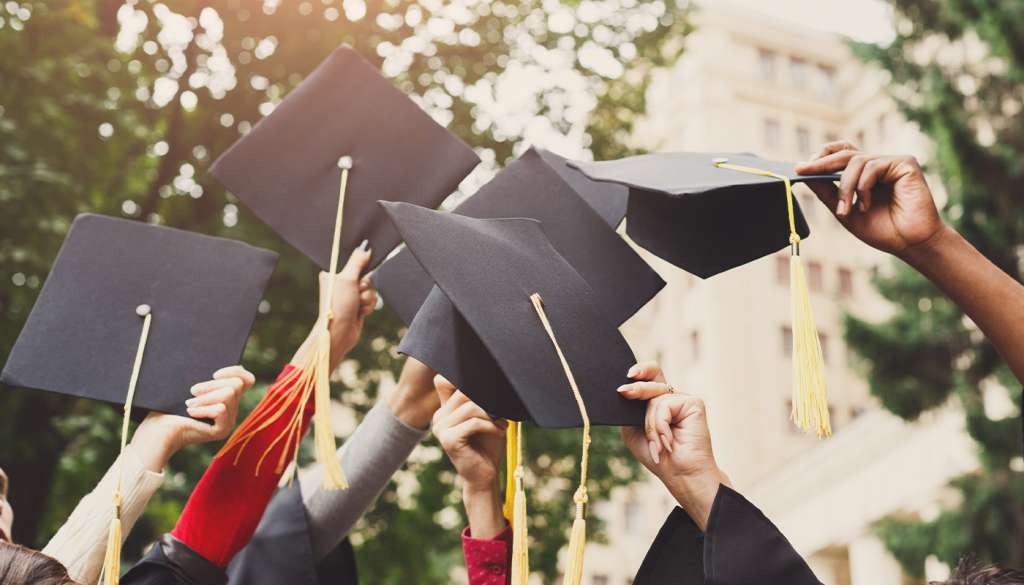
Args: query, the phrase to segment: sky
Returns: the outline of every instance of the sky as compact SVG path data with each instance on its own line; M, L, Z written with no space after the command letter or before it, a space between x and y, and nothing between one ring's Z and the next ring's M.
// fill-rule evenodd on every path
M846 35L861 42L884 42L892 39L891 14L888 3L878 0L727 0L730 4L768 15L776 18L819 30ZM698 5L714 2L720 3L724 0L699 0Z

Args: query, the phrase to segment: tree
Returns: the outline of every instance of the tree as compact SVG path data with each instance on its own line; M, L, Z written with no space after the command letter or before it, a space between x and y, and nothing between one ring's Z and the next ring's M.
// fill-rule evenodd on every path
M1018 201L1024 185L1024 114L1024 4L1017 2L981 2L969 0L894 0L897 36L888 46L860 45L855 48L869 62L879 65L892 76L892 91L905 115L932 139L936 149L935 166L950 196L944 212L946 219L1001 269L1020 281L1024 275L1024 210ZM982 469L953 481L950 487L962 497L961 505L944 509L937 518L927 521L889 519L879 525L879 533L909 575L923 576L925 559L932 554L952 566L963 553L975 552L982 561L1024 566L1024 475L1020 466L1021 430L1017 415L991 418L985 409L985 391L993 391L993 382L1006 388L1020 411L1019 387L995 351L959 309L919 274L901 265L891 274L875 279L880 292L894 304L895 315L880 324L847 318L847 340L863 359L873 391L886 408L909 421L955 397L965 412L967 430L978 446Z
M266 228L206 173L210 162L267 113L338 44L347 43L372 62L435 117L478 150L486 164L472 182L478 183L521 149L538 128L557 131L602 158L629 152L623 140L644 107L643 97L651 69L676 59L688 30L685 4L677 0L489 1L332 0L239 2L234 0L18 0L0 5L0 202L5 219L0 244L0 356L9 351L73 217L81 211L101 212L244 240L283 253L243 359L262 381L270 380L315 319L313 266ZM40 546L115 456L118 412L105 406L5 387L0 390L0 463L12 477L12 501L17 511L16 540ZM460 562L456 527L465 521L452 487L454 475L436 445L428 443L403 472L402 492L391 488L355 533L363 573L371 582L390 582L447 583L449 569ZM571 518L571 485L580 446L577 433L530 432L531 494L552 493L554 497L531 500L535 566L551 576ZM378 383L397 372L402 360L393 350L401 328L395 316L384 310L370 319L362 341L346 362L345 390L335 395L360 414L373 402ZM133 535L125 553L138 556L143 544L170 527L211 455L210 449L181 453L172 464L170 478ZM599 494L634 477L637 468L611 431L595 435L592 490ZM514 112L506 104L510 84L518 84ZM396 552L408 557L396 564Z

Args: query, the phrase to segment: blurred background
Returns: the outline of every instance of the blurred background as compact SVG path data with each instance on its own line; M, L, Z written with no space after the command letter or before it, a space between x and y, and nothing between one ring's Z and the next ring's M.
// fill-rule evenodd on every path
M924 163L946 218L994 262L1020 280L1024 271L1024 82L1024 3L962 0L811 0L686 2L673 0L49 0L0 3L0 359L6 356L34 302L72 217L83 211L100 212L249 241L283 252L243 361L265 383L275 376L314 320L314 266L268 230L207 174L209 163L264 116L338 44L349 43L441 122L473 146L485 160L446 205L470 195L505 163L534 143L569 157L607 159L651 150L749 151L784 160L806 159L824 142L844 137L871 151L914 154ZM768 257L704 282L644 254L670 284L623 329L639 358L660 360L674 384L707 399L716 452L738 488L778 524L826 585L903 585L944 578L959 556L971 550L984 560L1024 566L1024 461L1020 453L1019 387L974 325L923 278L855 241L805 192L800 200L813 232L803 249L829 375L835 437L821 441L801 435L789 424L790 344L787 257ZM0 389L0 464L10 476L16 541L41 547L115 457L118 412L111 407L4 387ZM433 440L424 444L353 535L364 583L449 583L464 580L458 534L465 522L450 466ZM632 462L613 429L601 429L592 452L593 532L583 581L589 585L628 585L673 502L667 493ZM579 433L529 430L532 560L537 582L555 582L570 517ZM361 343L336 374L336 431L343 439L399 369L400 321L385 308L372 317ZM125 548L130 560L171 526L215 449L183 451Z

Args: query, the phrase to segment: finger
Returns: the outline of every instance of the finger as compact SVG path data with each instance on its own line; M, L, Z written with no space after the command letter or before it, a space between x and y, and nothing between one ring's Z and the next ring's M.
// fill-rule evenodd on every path
M213 419L220 414L226 412L228 407L223 403L210 404L212 405L192 407L187 409L187 413L192 417L198 419Z
M879 157L870 161L866 164L857 184L857 191L861 199L861 211L866 211L870 208L872 197L872 190L882 181L889 171L893 163L894 159L890 157Z
M443 408L447 403L447 402L453 395L456 391L455 386L443 376L439 374L436 374L433 379L436 392L437 392Z
M447 418L448 426L455 426L471 418L479 418L493 422L494 420L487 412L474 402L470 401L466 401L453 410Z
M238 378L231 377L230 378L215 380L211 380L196 384L190 389L190 393L194 396L200 396L219 389L239 386L244 383Z
M836 213L837 217L844 219L852 212L854 195L864 167L874 157L867 155L857 154L850 158L849 162L846 167L840 180L838 193L839 201L837 205Z
M377 295L374 291L370 301L361 305L360 312L360 317L365 317L374 312L377 308Z
M661 443L657 433L657 429L654 418L656 407L654 400L648 403L645 413L644 433L649 443L653 443L658 446L657 452L660 452L660 447Z
M665 394L672 394L672 388L669 384L660 382L636 382L620 386L617 390L623 397L633 400L649 400Z
M360 291L369 290L375 290L373 279L371 274L365 274L360 281L359 286Z
M682 398L675 398L665 397L654 401L654 412L653 421L658 434L667 451L672 452L672 431L671 427L672 417L671 405L686 400Z
M368 240L363 240L360 246L353 251L345 265L339 274L352 282L357 282L364 271L369 264L372 254Z
M226 404L234 401L237 395L237 389L230 387L225 387L210 391L198 396L185 401L186 407L191 408L216 404Z
M853 157L859 155L858 151L846 149L838 151L818 159L798 163L794 168L798 175L802 175L831 173L843 171Z
M485 435L490 435L504 437L506 430L492 421L478 418L470 418L450 428L447 432L448 440L454 442L467 442L474 437Z
M821 158L830 154L844 150L856 151L860 151L860 148L848 140L840 140L829 142L822 146L818 153L814 158Z
M375 299L376 293L372 290L367 290L361 292L359 296L361 306L365 307L367 305L373 306L375 303Z
M213 375L213 379L224 379L233 377L241 379L244 382L246 389L254 385L256 380L255 375L240 365L234 365L217 370Z
M665 381L661 367L657 362L652 361L648 361L636 364L629 369L627 373L627 377L636 380L654 381L663 382Z

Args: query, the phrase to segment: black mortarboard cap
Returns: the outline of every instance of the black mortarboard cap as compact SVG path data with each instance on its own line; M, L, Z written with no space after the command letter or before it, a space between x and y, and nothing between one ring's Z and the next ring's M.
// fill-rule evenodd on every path
M373 249L371 267L381 262L401 239L375 202L379 199L407 201L436 208L480 161L471 148L439 124L349 47L338 48L270 113L213 164L212 174L286 240L325 269L329 267L341 175L339 164L350 164L339 258L344 259L366 238Z
M238 242L130 220L87 214L76 217L34 306L8 358L2 374L3 383L124 405L143 322L136 308L148 304L152 318L133 405L143 409L184 415L192 384L209 379L216 370L239 362L265 288L278 258L276 253Z
M627 211L629 189L625 186L615 183L594 180L588 177L578 169L570 165L567 159L553 152L539 148L535 148L536 152L552 168L597 212L608 225L614 228L620 224L625 216Z
M574 161L570 163L592 179L628 186L630 190L626 229L633 240L656 255L698 276L706 278L782 249L790 244L786 192L782 180L716 166L715 162L724 159L730 164L764 170L788 177L793 183L837 179L837 175L796 175L793 164L766 160L751 154L701 153L656 153L600 162ZM809 229L798 204L794 201L796 231L802 239L809 235Z
M403 203L383 203L418 262L437 284L440 292L431 292L433 300L445 295L494 361L476 359L479 354L456 362L460 369L470 371L473 380L508 378L508 383L460 385L461 389L495 417L530 420L543 427L580 427L581 415L554 347L532 303L531 295L540 294L550 324L575 378L592 422L607 425L641 425L645 405L622 397L615 389L627 381L626 372L636 360L624 338L598 301L598 295L551 244L540 222L530 219L479 219L433 211ZM428 347L438 332L430 318L440 314L429 307L429 298L399 350L420 359L422 346L410 342L422 339ZM463 375L421 359L458 386ZM447 322L462 327L458 319L448 317Z
M665 282L584 200L555 167L561 164L566 175L577 175L577 183L603 184L588 180L578 171L548 158L544 151L530 149L502 170L489 182L455 209L453 213L470 217L489 219L520 217L538 220L551 243L593 290L604 313L616 325L620 325L655 296ZM386 261L375 273L375 282L385 301L409 325L435 283L418 264L407 248ZM453 340L439 340L450 345ZM613 184L613 189L626 189Z

